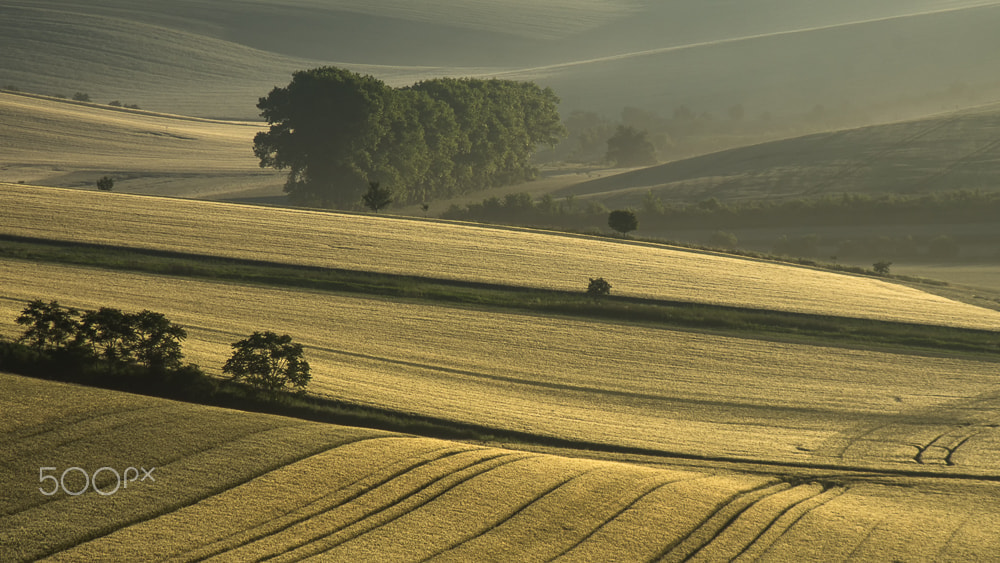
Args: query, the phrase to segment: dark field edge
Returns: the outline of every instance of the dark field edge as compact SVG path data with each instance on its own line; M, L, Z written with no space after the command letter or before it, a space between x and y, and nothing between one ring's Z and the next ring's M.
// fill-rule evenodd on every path
M466 281L288 264L271 261L227 258L209 255L7 235L0 235L0 257L206 280L419 300L459 306L471 306L535 314L552 314L582 318L650 324L665 328L703 330L757 339L776 338L827 345L862 347L904 348L909 352L941 352L959 353L989 361L1000 361L1000 332L929 325L686 302L611 295L594 298L582 291L575 292Z
M260 392L240 383L213 378L190 366L167 374L144 370L132 370L121 372L85 369L70 359L38 351L17 343L0 340L0 371L39 379L77 384L209 406L295 418L308 421L388 431L408 435L471 443L489 444L508 449L540 447L561 450L653 458L667 462L682 461L731 464L743 472L763 473L796 483L795 470L829 471L830 477L804 480L837 482L858 478L906 477L989 482L1000 482L1000 475L945 470L937 471L754 459L734 456L713 456L556 437L367 406L362 406L343 401L291 392Z

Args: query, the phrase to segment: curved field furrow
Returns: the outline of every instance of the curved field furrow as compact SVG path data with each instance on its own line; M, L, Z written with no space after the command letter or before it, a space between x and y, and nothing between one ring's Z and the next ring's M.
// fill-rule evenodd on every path
M644 496L627 510L597 530L583 542L555 560L561 562L576 561L583 562L613 560L621 553L635 554L635 560L651 561L659 558L700 526L711 514L738 497L750 491L776 486L777 480L764 477L737 475L714 475L682 480L665 485Z
M832 487L817 495L808 498L790 507L745 549L734 561L739 562L747 562L754 561L764 558L771 546L802 518L811 511L843 493L845 488L839 487Z
M714 534L710 542L685 559L689 561L710 561L733 560L743 554L788 511L799 504L815 497L823 492L822 485L811 483L776 492L757 501L751 506L747 508L722 529Z
M464 483L477 477L538 456L494 450L483 450L454 455L441 463L429 464L407 473L353 501L316 516L301 526L290 528L256 543L247 545L221 556L220 560L241 561L251 557L265 557L277 560L296 560L328 552L395 521L407 515Z
M652 490L673 481L693 478L690 472L672 474L668 471L626 467L615 464L595 464L594 468L555 486L549 491L504 517L487 530L468 537L427 559L431 561L480 561L490 559L499 545L510 560L551 560L567 552L584 541L606 523L622 513Z
M1000 312L982 309L879 280L653 245L616 242L607 239L429 221L246 206L5 184L0 189L0 203L7 211L0 219L0 234L86 242L337 268L567 290L584 291L589 277L606 277L621 295L824 314L994 329L1000 328ZM52 221L60 217L72 217L72 221Z
M567 546L564 550L550 560L556 560L571 552L587 541L609 524L626 512L630 510L637 504L659 488L677 480L673 479L664 482L659 479L654 477L642 479L635 487L637 492L636 497L616 511L609 515L602 521L596 523L590 531L585 534L577 541L571 545ZM688 475L689 478L696 478Z
M763 484L746 492L742 492L719 503L708 513L706 518L693 528L677 542L662 553L658 560L662 562L673 562L686 561L694 557L747 511L763 499L790 489L791 485L784 482L774 484Z
M191 405L189 413L175 410L177 403L135 396L174 431L155 434L126 424L93 434L78 452L57 451L50 462L61 467L76 463L79 451L110 465L136 454L136 441L184 455L156 467L157 480L106 497L91 492L78 496L44 497L45 503L12 516L0 516L0 552L6 562L46 558L55 561L105 560L240 561L256 558L356 561L481 560L654 560L662 557L782 561L873 560L989 560L1000 548L1000 493L995 483L939 480L926 488L912 481L901 486L858 483L827 489L815 484L795 485L775 478L734 473L709 474L707 469L669 469L522 452L297 421L286 418ZM60 419L55 404L65 403L81 413L101 402L122 406L131 395L0 374L0 388L20 388L22 392L6 399L13 403L52 402L44 415L22 419L29 428ZM15 459L11 473L0 476L0 502L25 489L38 495L34 460Z
M351 442L281 467L199 502L141 523L120 529L114 533L66 552L67 556L88 559L102 554L117 559L127 558L137 545L142 545L144 554L158 559L167 558L178 561L194 561L221 554L302 523L430 462L473 449L436 440L395 437L385 437Z
M27 405L48 402L48 408L39 408L43 415L23 418L30 428L56 422L60 418L58 405L65 404L68 411L97 411L98 405L122 405L133 399L138 406L151 408L140 420L127 410L121 422L101 426L101 431L83 421L81 430L70 427L35 436L39 442L30 446L31 452L11 458L0 478L0 505L11 513L0 516L0 550L8 560L32 559L52 554L205 498L300 458L344 443L381 433L345 428L318 428L293 419L229 411L49 382L2 375L0 388L17 388L17 392L4 398ZM81 472L92 475L105 466L122 474L127 467L151 469L150 480L118 488L110 470L100 473L97 488L114 493L102 497L92 490L77 496L57 492L53 497L42 494L51 484L40 480L40 468L48 467L57 478L69 467L81 468L62 480L67 491L79 491L86 483Z

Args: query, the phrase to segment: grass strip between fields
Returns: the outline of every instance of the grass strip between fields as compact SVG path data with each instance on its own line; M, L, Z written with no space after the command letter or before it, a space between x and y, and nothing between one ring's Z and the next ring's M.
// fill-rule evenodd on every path
M944 351L1000 361L1000 333L993 331L800 313L610 295L595 299L584 292L572 292L464 281L285 264L277 262L229 258L206 255L4 235L0 235L0 257L14 259L228 282L357 294L426 301L447 304L628 322L637 322L678 329L705 330L755 338L775 338L829 345L900 348L916 351Z

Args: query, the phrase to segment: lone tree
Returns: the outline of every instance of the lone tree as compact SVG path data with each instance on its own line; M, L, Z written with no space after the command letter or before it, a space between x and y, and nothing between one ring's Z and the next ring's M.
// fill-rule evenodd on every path
M109 176L102 176L96 183L98 189L102 191L112 191L114 184L114 180Z
M612 285L603 278L590 278L587 294L597 299L601 297L610 295Z
M657 160L654 146L648 139L648 132L640 131L630 126L619 126L614 135L607 141L608 149L605 158L619 167L628 167L645 166L656 164Z
M223 368L223 372L232 375L233 380L238 381L242 379L255 388L267 391L278 391L289 385L303 390L311 378L309 364L303 358L303 345L293 343L289 335L280 336L273 332L253 332L250 337L232 344L234 352Z
M608 225L613 229L619 232L624 236L629 232L638 229L638 219L633 211L629 210L614 210L609 214Z
M392 191L388 188L381 187L379 182L370 180L367 192L362 196L363 204L376 213L381 209L383 209L393 202Z

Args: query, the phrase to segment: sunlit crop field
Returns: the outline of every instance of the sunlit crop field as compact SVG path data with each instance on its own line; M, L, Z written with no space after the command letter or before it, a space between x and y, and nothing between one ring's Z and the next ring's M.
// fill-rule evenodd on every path
M0 317L5 334L17 334L13 319L30 298L55 299L64 305L87 309L110 306L128 310L152 309L189 329L185 348L188 359L217 374L231 351L228 345L258 329L288 333L305 345L314 374L311 392L367 405L548 436L702 456L867 466L921 467L945 471L985 471L1000 459L993 447L1000 438L995 363L775 342L527 314L514 314L373 299L0 260L0 283L4 288Z
M50 556L54 561L164 559L191 561L211 557L229 561L271 557L284 561L311 556L344 561L489 560L501 554L507 560L698 560L747 559L819 561L834 558L960 560L988 559L1000 545L994 530L1000 514L1000 496L994 485L940 484L933 491L911 486L855 484L790 483L771 477L640 466L521 452L238 412L0 374L0 427L5 435L4 466L11 469L0 476L0 547L7 562ZM138 481L105 496L95 493L42 495L51 483L39 481L39 467L81 468L64 482L73 493L82 489L81 471L138 465L151 470L155 480ZM113 491L115 479L104 471L98 490Z
M0 186L0 203L6 211L0 219L0 234L68 240L369 271L583 291L591 277L605 277L616 294L791 311L994 329L1000 328L1000 312L983 309L880 280L646 244L627 244L596 238L438 222L270 208L10 185Z

